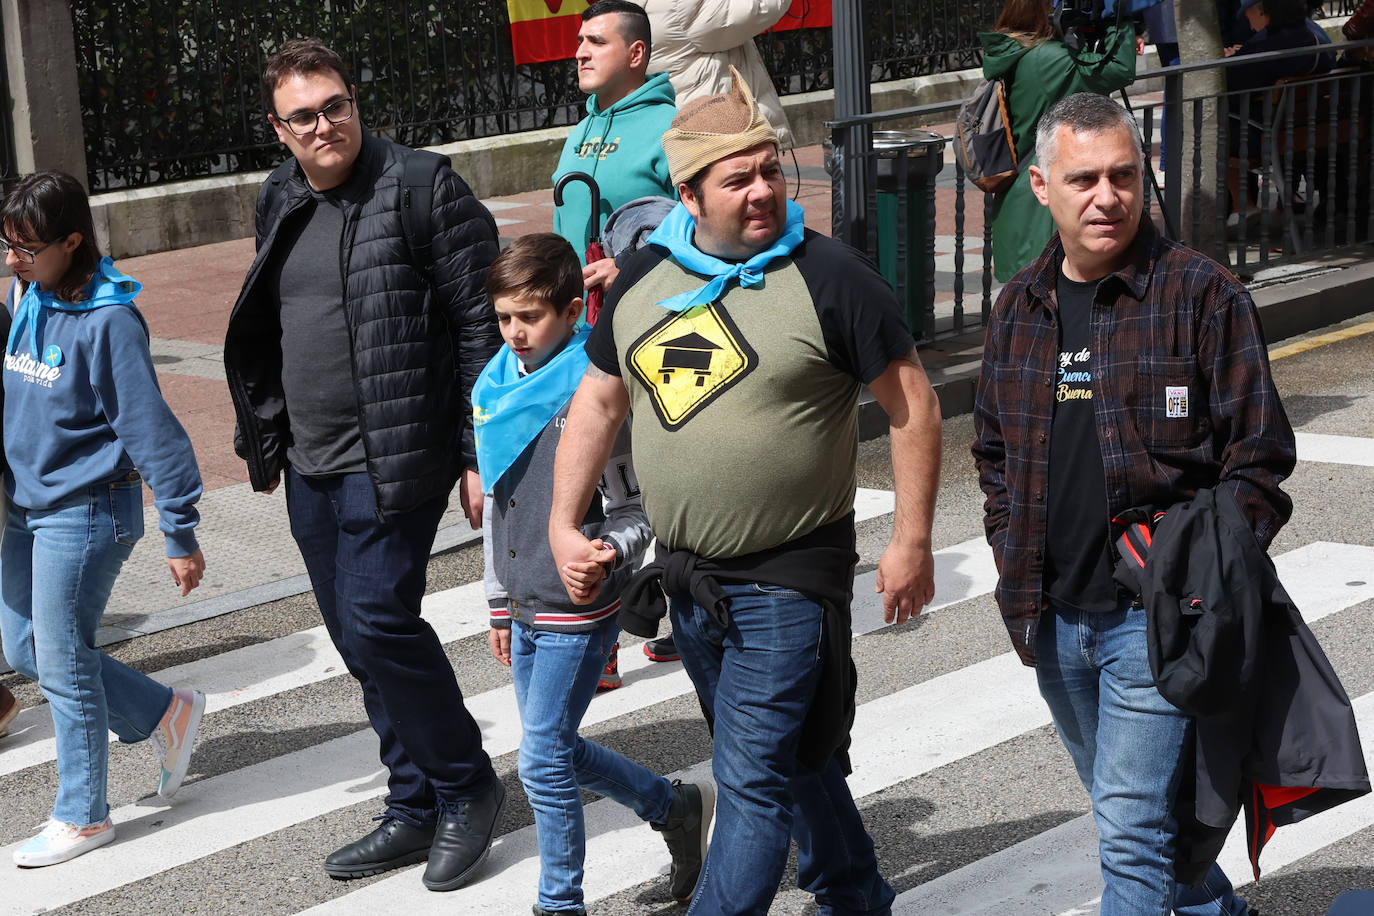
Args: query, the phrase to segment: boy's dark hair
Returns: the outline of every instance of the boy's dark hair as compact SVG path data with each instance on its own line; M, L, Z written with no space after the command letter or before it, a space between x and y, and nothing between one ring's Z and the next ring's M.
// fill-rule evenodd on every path
M493 262L488 271L485 288L489 297L508 296L519 299L537 299L549 302L559 314L565 313L573 299L580 297L583 290L582 267L575 250L565 239L555 233L533 233L516 238Z
M0 206L0 231L8 242L42 245L64 239L74 232L81 233L82 241L74 251L69 268L52 291L60 299L70 302L81 300L101 258L86 191L78 180L69 174L54 170L36 172L25 177L13 187Z
M628 46L636 41L643 41L645 48L645 61L649 59L652 49L651 26L649 18L642 5L626 0L597 0L581 13L581 20L584 22L602 15L615 13L620 15L618 30Z
M282 81L292 75L326 72L334 72L341 78L346 88L353 86L343 58L317 38L289 39L269 60L263 73L261 89L265 110L275 116L274 91Z

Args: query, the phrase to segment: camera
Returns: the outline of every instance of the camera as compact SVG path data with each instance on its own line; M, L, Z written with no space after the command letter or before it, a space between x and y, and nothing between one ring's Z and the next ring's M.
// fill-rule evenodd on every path
M1100 46L1104 39L1109 17L1112 13L1108 0L1058 0L1051 14L1051 24L1058 36L1071 53Z
M1119 19L1133 17L1163 0L1119 0L1086 0L1057 0L1051 15L1051 25L1070 52L1075 54L1084 49L1102 50L1108 26Z

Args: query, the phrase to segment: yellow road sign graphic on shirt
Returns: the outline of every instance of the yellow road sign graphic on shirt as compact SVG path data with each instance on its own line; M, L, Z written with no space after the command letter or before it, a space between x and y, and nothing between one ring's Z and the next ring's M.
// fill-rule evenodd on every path
M670 314L651 329L632 346L628 358L629 369L649 393L657 416L665 428L672 429L681 426L752 371L758 365L758 358L722 305L715 303Z

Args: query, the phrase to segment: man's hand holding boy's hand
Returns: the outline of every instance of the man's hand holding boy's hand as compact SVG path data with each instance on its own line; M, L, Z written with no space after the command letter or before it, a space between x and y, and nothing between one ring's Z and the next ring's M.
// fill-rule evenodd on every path
M616 556L615 549L606 545L601 539L589 540L574 527L551 537L550 544L561 579L572 601L576 604L588 604L596 597L608 566L614 563Z

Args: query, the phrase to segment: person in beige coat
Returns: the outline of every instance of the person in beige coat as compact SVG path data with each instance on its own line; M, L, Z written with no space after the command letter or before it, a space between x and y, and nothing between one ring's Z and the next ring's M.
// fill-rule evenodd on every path
M736 68L754 93L758 106L778 137L780 150L793 148L794 139L775 88L753 39L776 24L787 12L791 0L635 0L643 6L651 24L654 47L648 72L667 72L674 87L679 109L695 98L726 93L732 88L730 66Z

